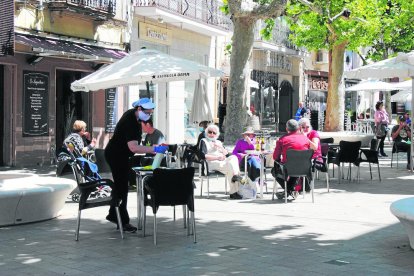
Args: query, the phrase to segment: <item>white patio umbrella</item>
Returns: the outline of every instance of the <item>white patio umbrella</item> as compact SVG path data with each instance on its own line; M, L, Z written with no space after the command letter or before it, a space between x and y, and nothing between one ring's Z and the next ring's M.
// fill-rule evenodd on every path
M218 77L224 74L222 71L202 65L198 63L166 54L155 50L143 49L132 53L127 56L83 78L72 83L70 88L74 91L93 91L122 86L134 85L149 82L157 83L162 82L189 80L193 80L210 77Z
M373 79L368 79L370 80L364 80L357 84L346 88L345 91L348 92L352 92L357 91L357 92L361 91L371 93L370 98L371 106L373 103L373 94L380 91L389 91L396 90L392 84L390 83L385 82ZM365 106L364 108L364 115L366 118Z
M377 80L369 79L371 80L364 80L357 84L346 88L345 91L363 91L372 92L385 91L398 90L390 83L389 83Z
M411 101L412 97L412 91L410 90L403 90L391 96L391 101L400 102L402 102Z
M206 86L206 82L203 78L196 81L194 93L191 110L190 116L189 118L190 122L198 124L202 121L208 121L212 122L213 118L211 110L208 99L207 91Z
M392 83L394 87L394 90L411 90L412 88L412 80L406 80L408 81L398 82L396 83Z
M411 78L412 85L414 83L414 51L407 53L399 53L396 57L388 59L358 68L345 72L345 76L349 78L390 78L394 77L405 78ZM412 135L411 140L411 157L413 157L414 149L414 135ZM411 99L411 106L414 107L414 96ZM414 129L414 119L411 123L411 129ZM411 166L411 171L413 171L413 162L410 162ZM414 89L414 84L411 88Z

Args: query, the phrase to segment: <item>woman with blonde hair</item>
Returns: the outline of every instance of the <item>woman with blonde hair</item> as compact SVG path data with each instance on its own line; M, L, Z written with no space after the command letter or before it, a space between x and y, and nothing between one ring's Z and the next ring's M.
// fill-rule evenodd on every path
M86 130L86 126L87 126L85 122L81 120L76 120L73 125L72 132L64 141L65 146L69 146L69 144L72 144L74 148L73 149L78 155L82 155L82 154L87 152L95 147L96 142L95 138L90 139L90 135Z

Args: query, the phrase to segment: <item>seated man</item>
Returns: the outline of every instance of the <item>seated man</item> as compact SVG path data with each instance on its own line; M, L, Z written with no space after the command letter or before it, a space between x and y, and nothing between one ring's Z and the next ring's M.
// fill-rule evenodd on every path
M406 122L406 118L402 115L400 116L399 117L399 125L395 125L392 129L391 135L394 142L394 147L400 151L405 152L407 152L407 169L410 169L410 144L411 136L411 131L409 127Z
M147 121L142 121L141 124L143 132L146 133L145 139L144 140L143 145L148 146L153 146L160 145L164 143L165 143L165 138L162 132L154 127L151 119Z
M143 132L146 133L145 140L144 138L143 145L146 146L155 146L160 145L165 143L165 138L162 132L154 127L151 119L147 120L149 121L141 121L141 124ZM139 158L140 160L140 165L143 166L151 165L153 161L154 154L148 153L143 157ZM164 159L161 165L162 166L166 166L166 163Z
M289 119L286 124L286 130L288 133L280 138L276 143L275 149L273 153L273 159L278 162L284 164L287 160L286 155L286 151L290 149L297 150L306 150L310 149L310 142L308 138L303 134L299 130L299 125L297 121L293 119ZM298 177L289 177L287 184L287 194L295 198L295 196L293 193L295 190L294 186ZM275 178L281 186L284 187L284 180L280 178ZM284 198L284 193L277 193L278 198Z

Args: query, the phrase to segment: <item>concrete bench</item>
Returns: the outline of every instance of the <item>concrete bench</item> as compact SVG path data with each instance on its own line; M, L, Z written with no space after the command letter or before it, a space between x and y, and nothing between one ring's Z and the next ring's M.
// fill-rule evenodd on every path
M76 186L76 182L73 180L54 177L42 177L31 174L21 174L15 175L9 174L0 174L0 226L20 224L45 220L55 218L64 205L67 197Z
M407 198L396 201L391 204L390 209L393 215L394 215L399 219L406 231L408 235L410 243L411 248L414 249L414 197L410 197L412 198Z

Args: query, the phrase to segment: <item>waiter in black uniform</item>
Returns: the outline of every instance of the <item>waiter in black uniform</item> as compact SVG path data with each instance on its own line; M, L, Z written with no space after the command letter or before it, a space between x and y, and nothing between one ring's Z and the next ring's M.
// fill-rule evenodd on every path
M168 146L144 146L140 145L142 132L141 121L146 121L150 119L156 105L148 98L142 98L132 104L133 108L126 111L120 119L117 124L113 135L105 149L105 158L111 169L114 181L114 186L112 192L112 198L121 204L119 207L123 228L123 230L132 233L137 231L137 228L129 223L129 215L127 209L128 185L128 178L130 171L128 159L136 153L164 153L168 148ZM109 222L117 223L115 208L112 205L106 218Z

